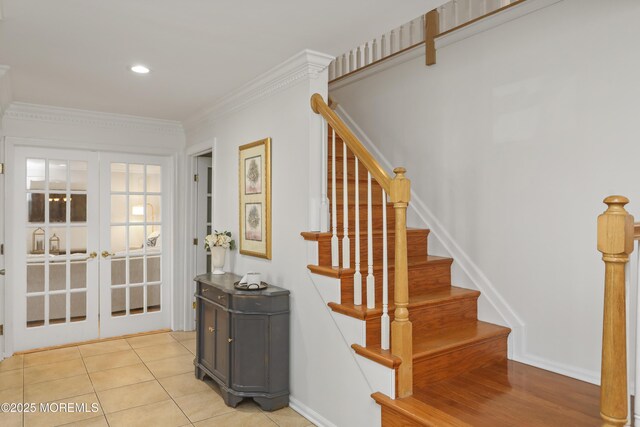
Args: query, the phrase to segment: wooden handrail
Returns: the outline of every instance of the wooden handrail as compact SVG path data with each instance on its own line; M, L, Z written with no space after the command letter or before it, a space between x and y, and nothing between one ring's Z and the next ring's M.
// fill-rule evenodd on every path
M633 218L623 207L630 201L624 196L610 196L603 201L608 207L606 211L598 217L597 236L597 248L603 255L605 266L604 312L603 323L600 411L604 426L622 426L626 425L628 410L627 375L625 268L634 245L634 225Z
M341 138L348 147L371 174L372 176L385 191L390 195L390 188L391 178L364 146L346 125L326 103L320 94L317 93L311 96L311 107L314 112L322 116Z
M394 319L391 325L391 353L399 358L401 362L397 369L397 382L396 393L397 397L407 397L412 394L413 386L413 361L412 338L412 325L409 319L408 305L409 301L408 276L407 231L406 223L407 209L410 199L410 180L405 177L405 168L397 168L393 171L395 175L392 179L346 125L325 102L320 94L315 93L311 98L311 107L314 112L321 115L344 142L362 164L384 190L393 204L395 215L395 227L394 302L395 306Z

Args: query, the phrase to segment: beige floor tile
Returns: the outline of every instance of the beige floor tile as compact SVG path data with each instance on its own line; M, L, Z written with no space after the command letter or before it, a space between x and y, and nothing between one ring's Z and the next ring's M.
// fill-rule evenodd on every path
M264 412L267 416L279 426L282 427L303 427L314 426L311 422L295 411L289 407L284 408L276 411L270 412Z
M25 385L24 392L24 396L25 402L35 403L55 401L59 400L87 394L93 392L93 387L87 373L78 376L33 384Z
M107 414L107 418L108 422L111 427L175 427L188 425L189 421L175 403L171 400L167 400L118 412Z
M262 412L247 412L235 411L194 423L195 427L277 427L277 425L272 421Z
M164 359L145 363L147 367L157 379L189 372L193 373L195 368L193 363L194 359L194 355L186 355L188 356L183 356Z
M179 342L193 354L195 355L196 351L196 339L192 339L188 340L186 340Z
M159 334L148 335L126 339L130 346L135 349L140 348L163 344L175 343L177 341L168 333L163 333Z
M146 363L153 361L173 357L193 355L192 353L179 343L174 341L173 343L163 344L139 348L135 350L140 358Z
M192 394L181 396L174 399L178 405L187 416L191 422L195 422L230 412L234 412L235 409L227 406L219 394L212 390L207 390Z
M81 356L77 347L67 347L69 348L64 348L28 354L24 355L24 366L25 368L38 365L55 363L73 359L79 359Z
M172 398L176 398L182 396L199 392L206 391L211 389L209 385L203 381L196 379L193 373L187 373L174 376L162 378L158 380L166 390L170 394Z
M83 357L89 357L109 353L128 350L132 348L124 338L119 340L115 340L96 343L84 345L78 347Z
M98 396L102 405L103 409L105 413L112 413L135 407L170 399L170 397L159 383L155 380L107 390L98 392Z
M142 364L136 364L138 365L133 365L95 372L89 374L94 387L96 391L100 391L142 382L153 380L154 378L150 371Z
M62 427L108 427L108 424L104 415L99 416L91 418L84 420L66 424Z
M171 336L175 339L179 341L194 339L196 338L196 331L175 331L170 333Z
M93 419L102 414L102 410L100 408L98 399L95 393L89 393L84 395L58 400L51 402L50 411L40 412L40 407L38 412L30 413L25 413L25 427L43 427L65 425L70 423ZM58 405L63 403L69 405L75 405L73 411L68 410L66 411L60 410ZM53 411L54 406L59 410Z
M23 387L18 388L11 388L0 390L0 403L23 403Z
M17 369L19 370L13 370L4 372L0 372L0 390L10 389L15 388L21 388L23 385L23 370Z
M0 362L0 372L3 372L11 370L19 369L23 368L24 355L14 355Z
M24 384L34 384L42 382L71 377L86 374L85 366L82 359L73 359L44 365L38 365L24 369Z
M89 373L109 369L138 364L142 362L134 350L129 349L129 350L103 354L84 358L84 362Z
M0 413L0 426L5 427L23 427L23 413Z

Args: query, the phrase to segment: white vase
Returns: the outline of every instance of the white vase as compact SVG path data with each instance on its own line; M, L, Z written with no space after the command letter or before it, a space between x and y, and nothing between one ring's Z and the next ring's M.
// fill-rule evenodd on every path
M211 264L212 274L220 275L225 273L222 269L225 263L226 248L216 246L216 247L211 248Z

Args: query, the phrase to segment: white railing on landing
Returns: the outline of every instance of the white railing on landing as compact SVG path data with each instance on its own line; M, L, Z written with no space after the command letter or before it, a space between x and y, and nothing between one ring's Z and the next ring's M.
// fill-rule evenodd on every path
M424 17L421 16L409 22L391 30L377 38L368 41L338 56L329 64L329 81L334 80L362 68L385 59L402 51L421 44L424 42Z
M338 56L329 64L329 80L332 81L410 49L425 43L425 15L422 15L373 39L369 40ZM439 35L512 4L520 3L526 0L451 0L436 9L438 13Z

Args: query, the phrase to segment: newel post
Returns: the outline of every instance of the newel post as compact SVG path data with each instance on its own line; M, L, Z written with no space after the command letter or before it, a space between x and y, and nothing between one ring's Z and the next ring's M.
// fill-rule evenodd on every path
M598 250L602 252L605 265L605 280L601 380L601 390L600 411L604 426L625 426L628 414L627 373L625 279L625 266L633 249L634 219L623 207L630 201L625 197L621 196L609 196L603 202L609 206L606 211L598 217L598 236L597 240Z
M407 208L410 198L410 181L405 176L406 169L402 168L394 168L395 177L391 180L390 189L390 199L393 204L395 213L395 279L394 292L395 314L391 327L391 352L402 360L398 370L397 391L397 397L406 397L411 395L413 386L412 339L412 325L409 319L408 304L409 300L408 281L406 214Z

